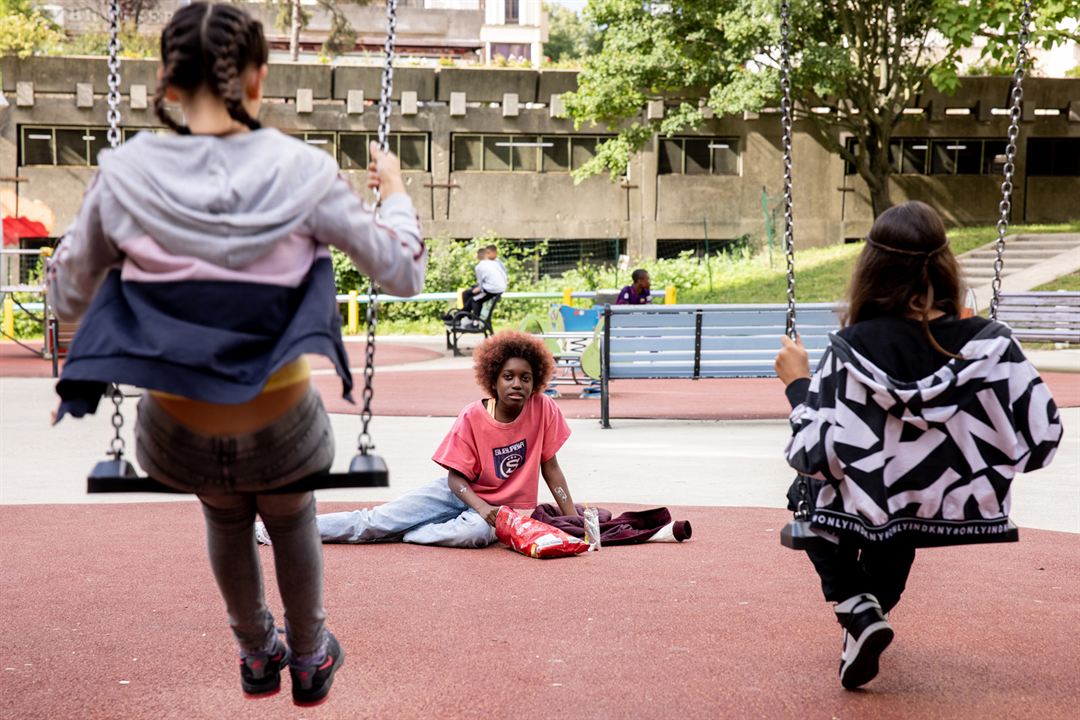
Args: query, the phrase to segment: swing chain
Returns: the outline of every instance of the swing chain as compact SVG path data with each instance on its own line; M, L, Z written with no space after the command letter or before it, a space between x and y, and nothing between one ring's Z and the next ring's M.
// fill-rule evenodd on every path
M112 455L114 459L118 461L122 459L126 445L124 440L121 435L121 430L124 424L124 419L121 408L123 397L119 384L111 384L109 390L110 399L114 405L114 410L111 421L115 434L110 442L108 453Z
M378 300L376 283L372 279L369 283L366 322L367 329L365 353L364 382L361 416L362 429L358 439L358 449L361 455L367 456L374 447L369 430L372 413L371 406L374 394L373 385L377 322ZM380 148L384 153L389 149L389 142L392 88L393 84L393 64L396 40L396 20L397 0L387 0L387 19L388 29L384 48L385 56L385 64L382 76L379 109L378 142Z
M787 300L786 334L793 340L796 336L795 324L796 318L793 220L792 173L792 147L793 113L791 94L790 29L790 4L788 0L782 0L780 4L780 48L781 52L780 79L782 93L781 112L783 164L783 174L784 245L786 261Z
M1030 35L1030 25L1032 20L1030 0L1025 0L1021 17L1015 68L1012 80L1010 118L1007 136L1006 157L1003 169L1004 177L1001 187L1002 199L999 205L1000 215L997 225L998 235L995 248L996 252L993 277L991 285L992 293L989 309L989 319L996 320L1000 298L1005 247L1011 209L1011 199L1014 187L1013 182L1019 127L1022 115L1023 82L1029 55L1027 47Z
M109 32L108 57L108 70L107 119L108 123L107 140L111 149L119 146L121 141L119 125L120 121L120 71L119 53L120 49L119 32L119 0L110 0L108 10Z
M389 146L390 118L392 108L391 101L393 81L393 62L395 53L396 35L396 18L397 0L387 0L387 17L388 31L384 46L385 62L381 83L379 111L378 140L381 151L386 152Z

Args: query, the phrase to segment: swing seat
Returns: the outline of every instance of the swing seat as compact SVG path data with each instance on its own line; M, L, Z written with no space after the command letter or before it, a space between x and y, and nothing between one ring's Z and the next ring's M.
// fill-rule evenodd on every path
M382 456L357 454L352 460L348 471L343 473L325 472L306 477L284 486L265 491L267 495L305 492L323 489L365 487L387 487L389 483L389 471ZM174 488L147 477L138 476L129 460L122 459L103 460L96 464L87 479L87 492L92 494L146 492L178 494L187 494L187 491Z
M782 546L795 550L805 550L816 544L827 540L813 531L810 520L792 520L783 527L780 534Z

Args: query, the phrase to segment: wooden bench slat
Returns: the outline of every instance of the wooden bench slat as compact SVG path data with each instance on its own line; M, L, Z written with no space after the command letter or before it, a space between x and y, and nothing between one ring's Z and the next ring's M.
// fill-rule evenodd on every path
M787 310L786 305L746 306L662 306L655 308L627 307L607 309L601 348L606 358L602 378L602 421L607 428L609 419L607 381L629 379L715 379L745 377L775 377L774 359L786 330ZM840 327L840 305L816 304L798 307L796 325L813 364L818 363L829 343L829 334Z

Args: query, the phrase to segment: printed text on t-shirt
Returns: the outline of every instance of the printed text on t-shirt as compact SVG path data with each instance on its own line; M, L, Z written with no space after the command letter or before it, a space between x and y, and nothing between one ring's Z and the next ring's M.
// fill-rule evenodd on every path
M524 463L526 454L526 442L524 439L508 446L495 448L493 450L493 456L497 477L504 480L510 477L516 469Z

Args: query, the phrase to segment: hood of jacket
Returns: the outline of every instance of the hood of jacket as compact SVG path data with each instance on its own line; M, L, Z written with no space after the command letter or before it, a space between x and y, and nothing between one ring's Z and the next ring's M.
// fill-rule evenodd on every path
M1018 382L1026 383L1027 373L1010 371L1015 361L1024 361L1023 355L1012 352L1014 341L1008 327L999 323L990 323L962 347L959 359L952 359L931 375L916 381L907 382L894 379L871 361L856 351L838 334L831 334L830 350L848 373L848 381L862 387L858 390L849 387L845 392L865 392L868 397L895 416L918 427L925 427L928 422L944 422L979 400L976 394L988 384L1004 377L1016 377Z
M99 157L100 179L118 204L147 234L173 254L195 257L223 267L243 267L267 254L277 242L297 229L331 188L340 171L333 157L274 129L268 128L226 136L156 134L144 131L117 149L103 151ZM107 230L109 218L102 218Z

